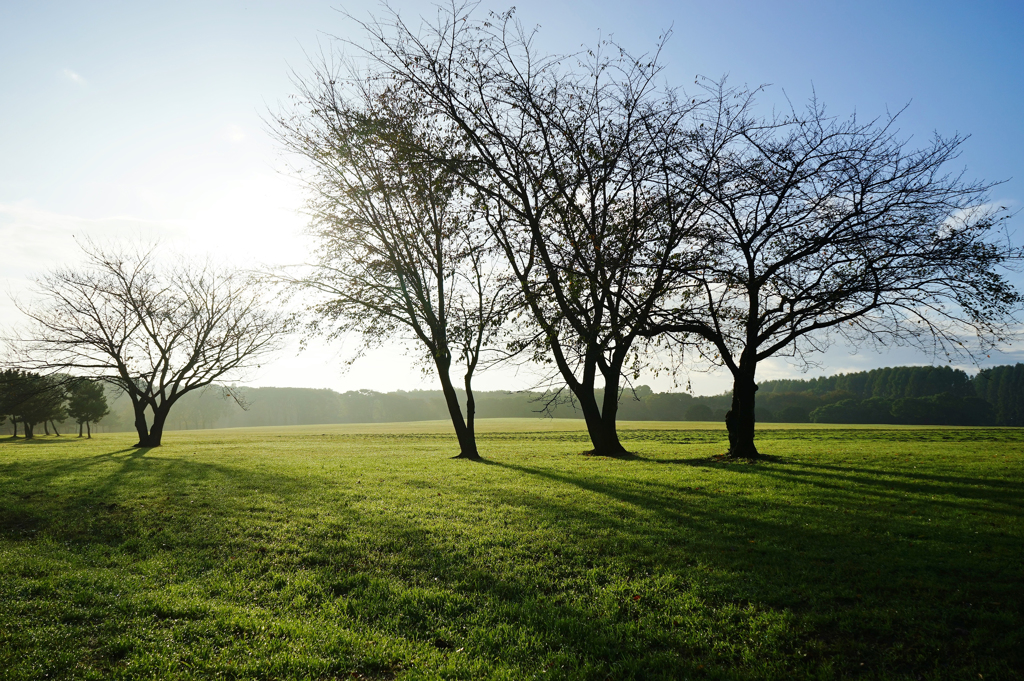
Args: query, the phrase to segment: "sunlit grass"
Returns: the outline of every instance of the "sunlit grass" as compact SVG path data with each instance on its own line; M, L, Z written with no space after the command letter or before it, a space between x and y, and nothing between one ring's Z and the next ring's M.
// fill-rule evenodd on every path
M456 447L445 423L325 426L168 433L162 448L136 451L128 434L0 442L0 678L567 678L1020 678L1024 657L1023 433L1013 429L763 428L757 444L774 461L755 465L711 461L725 450L725 434L717 424L623 424L623 437L634 459L582 457L588 441L577 421L511 419L480 422L482 464L450 459Z
M255 435L362 434L454 434L450 420L431 420L412 422L278 426L216 429L181 433L169 432L171 438L179 435L190 439L211 437L218 438L227 435L245 437ZM508 433L539 432L586 432L586 425L582 419L547 418L491 418L476 420L476 431L482 434L499 432ZM946 428L942 426L879 425L863 424L766 423L765 423L756 425L758 432L781 430L923 430ZM619 428L624 431L645 430L698 430L725 431L725 423L718 421L619 421ZM965 427L959 430L971 430Z

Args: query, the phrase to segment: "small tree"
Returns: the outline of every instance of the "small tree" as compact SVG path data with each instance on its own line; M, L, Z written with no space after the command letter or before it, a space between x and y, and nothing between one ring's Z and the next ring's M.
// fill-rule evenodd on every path
M42 422L44 426L44 432L49 435L49 428L52 428L55 435L60 436L57 426L57 422L61 422L67 419L68 415L66 402L67 396L67 387L65 381L58 377L53 377L55 384L53 390L53 395L50 401L50 408Z
M109 409L103 384L97 381L79 380L72 383L70 387L67 406L67 414L79 424L79 437L82 437L83 424L88 432L88 437L91 438L90 423L96 423L109 413Z
M59 268L36 280L37 298L32 305L18 305L31 321L30 327L14 345L15 356L22 365L103 380L120 388L132 400L139 447L159 447L168 411L183 394L209 385L222 377L253 367L276 348L283 321L277 313L267 309L258 292L236 273L184 261L166 268L156 261L155 249L105 248L87 242L83 247L87 262L76 268ZM152 413L152 425L147 423L146 409Z
M692 286L675 307L663 310L661 324L650 327L650 334L669 332L696 346L706 359L728 368L733 377L733 407L726 418L732 456L757 457L753 431L757 364L771 356L786 355L802 360L839 339L849 344L910 345L944 356L963 354L1006 337L1009 321L1023 299L1001 272L1022 257L999 227L1008 214L987 202L990 185L969 182L946 169L958 155L964 139L935 137L929 145L915 150L897 136L894 119L883 122L833 119L814 101L805 112L769 118L755 114L753 93L716 86L700 123L703 134L693 136L689 162L677 166L699 190L705 209L698 233L683 257Z

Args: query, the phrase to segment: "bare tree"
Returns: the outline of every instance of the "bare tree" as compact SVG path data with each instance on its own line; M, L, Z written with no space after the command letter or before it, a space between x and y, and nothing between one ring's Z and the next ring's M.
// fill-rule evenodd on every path
M437 23L413 30L397 16L364 24L370 43L362 48L373 73L412 89L426 110L455 129L466 142L465 158L450 167L482 200L493 238L504 255L523 300L540 332L541 348L580 405L596 454L623 453L615 421L624 374L636 373L644 361L639 350L650 315L685 276L674 255L695 224L697 207L676 174L664 172L690 134L683 125L693 104L655 86L660 69L656 55L637 58L606 42L597 51L564 58L539 55L528 32L509 13L476 19L470 5L439 11ZM600 405L596 392L605 388Z
M659 314L661 322L648 328L649 335L667 332L696 346L706 359L728 368L734 379L732 408L727 418L731 456L757 457L753 434L757 364L779 354L804 362L837 340L850 344L911 345L945 356L968 354L1004 337L1022 298L1001 272L1022 258L1001 226L1009 214L988 202L989 184L967 181L949 170L965 139L936 137L925 147L913 148L897 134L894 118L866 122L830 118L815 100L802 112L766 117L755 113L754 92L713 84L690 150L677 168L699 191L705 208L699 229L681 255L692 283L685 296Z
M506 313L506 287L475 203L459 175L448 170L457 160L460 138L446 130L400 88L343 78L323 63L311 78L301 82L297 114L276 116L273 126L282 145L308 160L309 172L304 179L310 191L311 233L319 240L316 261L303 275L285 274L279 278L315 297L307 310L307 331L333 338L357 330L366 348L404 337L409 338L424 352L440 381L463 458L480 459L475 440L475 405L472 380ZM465 416L451 375L454 365L461 365L466 401ZM426 156L444 155L449 165L434 164Z
M277 313L266 308L259 294L239 274L185 261L164 268L155 259L155 248L103 247L88 242L82 246L87 259L82 266L59 268L37 279L35 301L18 306L30 318L30 326L13 344L16 360L21 366L103 380L125 391L133 406L139 447L159 446L169 410L182 395L255 366L277 347L283 321ZM152 412L152 424L147 424L146 409Z

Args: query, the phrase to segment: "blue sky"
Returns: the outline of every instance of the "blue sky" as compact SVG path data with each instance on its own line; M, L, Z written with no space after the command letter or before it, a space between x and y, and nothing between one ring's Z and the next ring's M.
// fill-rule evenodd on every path
M306 70L306 54L331 45L330 34L359 39L357 28L336 9L342 6L356 17L382 11L377 3L279 2L8 2L0 4L0 241L5 252L0 276L7 291L22 296L27 277L55 263L75 261L74 236L159 238L178 251L213 252L218 259L243 265L300 261L304 251L301 189L282 171L286 160L267 136L261 116L293 91L289 72ZM814 90L833 115L881 116L910 104L899 125L904 134L925 143L932 132L971 134L960 161L969 178L1007 181L993 191L993 199L1018 208L1024 206L1024 51L1022 2L830 2L826 1L572 2L514 2L522 22L540 26L539 43L549 51L568 52L608 34L635 52L645 52L669 26L674 32L663 55L668 83L690 87L698 74L752 85L772 84L762 101L767 105L804 102ZM255 384L384 389L432 387L394 349L375 353L343 374L340 360L351 348L317 347L301 356L291 352L253 378ZM883 353L836 348L823 356L819 374L931 360L900 350ZM531 378L505 372L480 379L481 387L526 387ZM724 374L690 376L696 392L721 392L730 383ZM394 2L408 22L433 13L431 3ZM761 369L761 380L799 373L779 359ZM997 364L1024 359L1019 345L993 357ZM18 321L6 297L0 301L0 324ZM1015 219L1018 243L1024 241L1023 214ZM651 379L655 389L671 389L669 378ZM481 9L505 10L505 4L483 3Z

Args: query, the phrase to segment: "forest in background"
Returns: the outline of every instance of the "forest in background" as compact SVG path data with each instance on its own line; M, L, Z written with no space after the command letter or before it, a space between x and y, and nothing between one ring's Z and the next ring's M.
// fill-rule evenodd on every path
M985 369L974 376L950 367L894 367L818 378L766 381L758 385L756 415L759 422L874 423L883 424L1024 426L1024 363ZM201 392L189 393L179 400L170 414L167 427L175 430L235 427L392 422L448 419L448 412L440 390L399 391L384 393L367 390L340 392L328 389L216 386ZM694 396L684 393L656 393L644 384L620 396L620 420L723 421L731 401L731 395ZM565 399L552 404L553 393L532 391L485 391L476 393L478 418L551 416L558 418L582 418L580 411ZM131 430L133 414L127 398L111 395L111 413L100 422L97 430L109 432Z

